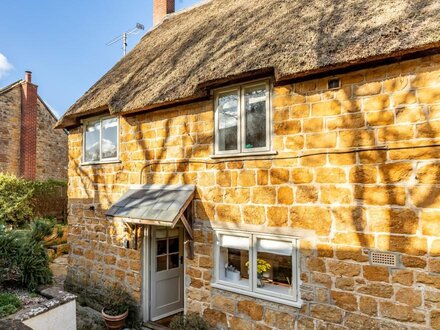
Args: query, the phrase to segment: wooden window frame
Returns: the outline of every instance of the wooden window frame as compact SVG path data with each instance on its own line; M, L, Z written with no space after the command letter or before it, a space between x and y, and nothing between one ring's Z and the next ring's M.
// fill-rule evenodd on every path
M300 281L299 274L298 239L294 237L278 235L222 230L215 231L214 250L214 273L212 287L228 291L274 302L296 307L301 307L302 303L300 298L299 289ZM260 239L266 239L287 242L292 244L292 278L296 282L292 284L292 295L279 294L257 287L257 241ZM249 238L249 262L251 271L249 275L249 287L245 287L231 282L220 280L220 273L224 268L220 264L221 235L225 235Z
M272 128L272 83L270 79L265 79L263 80L258 80L243 84L234 85L219 89L214 91L214 104L215 118L214 122L215 126L214 139L214 156L244 156L271 152L271 145L273 133ZM246 129L245 125L246 121L245 114L245 90L256 87L264 85L266 89L266 146L264 147L248 149L245 148L245 141ZM237 137L237 150L227 150L223 151L219 150L218 138L219 134L218 109L218 102L220 95L235 91L238 96L238 113L237 124L238 128Z
M102 116L100 117L96 117L85 120L82 121L83 131L82 152L81 161L81 165L87 165L102 164L120 162L120 121L118 117L110 116ZM109 119L116 119L117 123L117 153L116 157L108 158L102 158L102 122ZM93 161L85 161L86 143L86 129L89 124L100 122L99 137L99 160Z

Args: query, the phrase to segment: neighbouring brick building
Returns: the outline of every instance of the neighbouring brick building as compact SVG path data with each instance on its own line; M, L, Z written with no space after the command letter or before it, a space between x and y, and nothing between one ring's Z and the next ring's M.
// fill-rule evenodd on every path
M37 90L37 86L31 82L31 72L26 72L25 80L20 80L0 90L0 171L31 179L45 180L52 179L67 180L67 133L63 130L53 129L58 119L39 96Z
M237 329L440 329L440 33L440 3L433 1L350 1L212 0L189 10L170 15L150 31L135 48L68 110L57 126L69 129L69 234L70 250L67 288L82 295L89 304L97 307L106 299L100 295L102 288L119 282L129 293L143 321L154 321L182 310L202 315L213 327ZM193 200L183 198L182 190L195 189Z

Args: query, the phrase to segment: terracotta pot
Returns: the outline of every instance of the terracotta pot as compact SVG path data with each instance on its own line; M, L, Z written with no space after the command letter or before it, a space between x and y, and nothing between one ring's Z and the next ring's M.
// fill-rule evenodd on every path
M120 315L114 316L109 315L105 313L103 308L102 312L102 316L106 324L107 328L107 329L116 330L122 330L125 324L125 319L127 318L128 314L128 310L124 313Z

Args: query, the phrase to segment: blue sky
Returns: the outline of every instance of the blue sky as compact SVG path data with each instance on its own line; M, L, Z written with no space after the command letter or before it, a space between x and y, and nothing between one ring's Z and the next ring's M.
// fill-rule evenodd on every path
M67 109L73 103L122 57L122 43L106 46L107 42L135 26L137 22L145 25L146 31L130 37L128 42L130 51L152 25L152 0L72 0L68 1L52 0L2 0L2 17L0 21L0 88L24 77L24 70L33 71L33 82L39 85L39 94L59 115L63 114ZM200 2L200 0L176 0L176 9L180 10Z

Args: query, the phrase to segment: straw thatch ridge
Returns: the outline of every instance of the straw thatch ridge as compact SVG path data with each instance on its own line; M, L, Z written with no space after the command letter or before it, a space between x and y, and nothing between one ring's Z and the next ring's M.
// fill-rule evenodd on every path
M58 123L59 128L76 124L75 118L107 109L112 113L126 113L141 109L147 109L179 101L207 97L206 83L261 70L273 72L277 81L326 68L332 68L353 63L365 62L369 59L398 55L417 49L426 49L440 46L440 2L436 0L281 0L212 0L204 4L183 12L171 15L158 26L146 34L138 45L124 58L120 61L72 106Z

